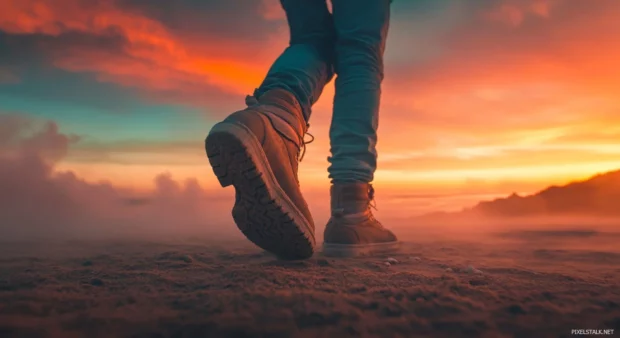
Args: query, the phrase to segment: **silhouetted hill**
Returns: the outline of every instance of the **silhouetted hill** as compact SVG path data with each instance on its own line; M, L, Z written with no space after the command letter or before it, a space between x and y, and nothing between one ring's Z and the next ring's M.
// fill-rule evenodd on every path
M497 217L533 216L546 215L552 216L569 215L598 216L620 216L620 170L601 174L582 181L577 181L561 186L551 186L535 194L526 196L520 196L514 193L508 197L478 203L475 207L462 211L466 213L478 214L482 216Z

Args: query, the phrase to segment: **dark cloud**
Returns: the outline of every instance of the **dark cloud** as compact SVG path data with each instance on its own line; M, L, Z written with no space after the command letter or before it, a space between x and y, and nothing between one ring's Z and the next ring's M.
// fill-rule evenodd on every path
M172 31L180 35L200 36L217 34L220 39L234 39L239 41L250 40L256 41L267 38L269 33L276 32L281 25L279 21L266 20L261 14L264 10L262 1L256 0L252 1L244 0L180 0L176 1L160 0L117 0L118 6L123 9L138 12L160 22Z
M60 29L60 33L55 35L41 33L19 34L11 34L4 31L0 30L0 64L4 64L18 66L28 66L32 63L40 63L51 60L56 56L68 53L73 50L78 49L82 49L102 51L112 54L120 54L130 44L120 27L111 26L97 33Z
M124 50L130 45L122 30L116 27L110 27L99 34L76 31L66 31L54 36L40 33L28 34L9 34L0 30L0 72L7 81L0 81L0 94L32 100L39 100L99 109L115 113L125 113L144 105L167 103L201 107L205 104L229 100L230 96L207 84L196 84L189 79L185 82L180 80L177 86L170 88L152 88L138 84L124 83L120 84L110 80L102 79L97 71L69 71L58 67L56 60L67 58L72 58L76 55L84 55L80 62L97 62L102 59L121 59L148 65L149 60L137 60Z
M112 55L122 54L127 41L119 30L111 28L103 34L96 34L74 31L68 31L55 36L40 34L10 34L0 31L0 66L11 71L20 81L14 82L0 83L0 93L14 97L21 97L31 100L39 100L65 103L69 102L73 105L83 106L87 108L97 108L113 111L125 111L141 104L137 98L138 94L136 90L123 88L107 83L98 82L94 73L76 73L63 70L55 67L54 60L75 50L89 50Z

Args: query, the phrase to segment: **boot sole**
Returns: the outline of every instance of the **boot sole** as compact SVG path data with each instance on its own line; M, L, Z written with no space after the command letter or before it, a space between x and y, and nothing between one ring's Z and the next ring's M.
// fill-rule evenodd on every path
M325 256L336 257L372 256L377 255L393 253L399 250L401 242L397 242L366 244L346 244L324 243L323 246L323 253Z
M222 187L234 186L236 194L232 215L237 226L248 239L259 247L284 259L303 259L311 257L314 252L315 240L311 224L295 205L280 186L277 181L261 144L253 133L243 125L225 122L214 125L205 141L206 152L214 173Z

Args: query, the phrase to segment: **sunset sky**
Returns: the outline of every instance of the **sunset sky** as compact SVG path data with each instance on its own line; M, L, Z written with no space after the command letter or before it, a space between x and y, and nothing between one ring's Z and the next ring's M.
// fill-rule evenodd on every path
M453 196L440 207L460 207L486 196L529 193L546 186L620 168L620 0L394 0L385 60L386 68L379 128L379 166L375 182L378 190L393 197L430 196ZM203 150L203 140L211 126L231 112L243 108L244 97L259 85L271 63L288 44L288 28L278 0L91 0L5 0L0 2L0 114L18 116L35 130L52 120L68 141L68 152L56 158L55 171L71 171L88 182L106 180L119 187L151 188L157 175L166 172L179 181L194 177L206 189L215 189L216 183ZM314 109L310 131L317 139L309 145L301 169L302 186L312 197L313 189L327 191L328 130L334 89L331 83ZM416 211L438 207L430 200L420 201Z

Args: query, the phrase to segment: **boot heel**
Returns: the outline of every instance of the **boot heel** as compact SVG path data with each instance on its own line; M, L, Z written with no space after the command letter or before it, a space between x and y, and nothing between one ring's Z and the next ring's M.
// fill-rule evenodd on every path
M233 184L232 176L228 172L226 166L221 166L223 165L215 163L222 163L221 160L222 157L220 155L216 155L213 157L209 157L209 158L213 171L221 186L222 187L227 187Z
M233 172L231 172L231 163L233 159L233 152L230 148L230 136L222 132L214 132L212 131L205 140L205 149L212 169L219 182L222 187L227 187L233 184Z

